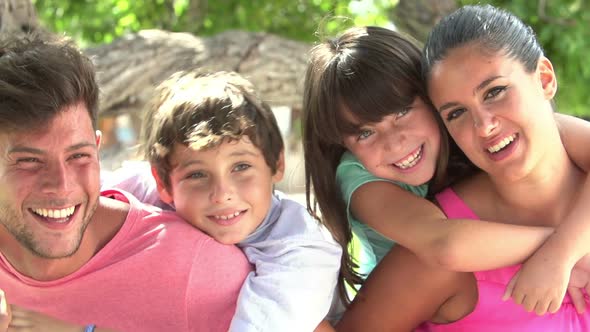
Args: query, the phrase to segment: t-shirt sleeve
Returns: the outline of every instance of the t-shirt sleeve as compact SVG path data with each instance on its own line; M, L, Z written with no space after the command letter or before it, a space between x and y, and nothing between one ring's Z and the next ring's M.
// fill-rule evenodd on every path
M160 200L156 182L152 175L149 163L145 161L134 161L127 162L120 168L114 171L105 171L101 172L101 190L112 188L123 190L130 193L139 200L144 203L154 205L164 209L170 210L172 207Z
M248 255L252 261L256 262L256 273L251 273L245 282L239 297L237 309L230 328L230 332L255 331L313 331L328 314L336 292L341 253L340 247L334 242L327 241L298 239L278 242L275 249L267 247L262 250L250 248Z
M208 237L196 251L190 278L187 287L187 317L190 331L227 331L231 320L235 312L237 299L244 280L252 268L242 251L234 245L223 245Z

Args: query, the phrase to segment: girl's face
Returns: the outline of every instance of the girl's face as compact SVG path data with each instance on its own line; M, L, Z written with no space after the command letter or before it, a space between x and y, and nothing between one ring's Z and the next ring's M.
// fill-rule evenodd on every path
M417 97L411 106L399 113L386 116L379 122L362 124L355 121L354 117L349 111L345 110L346 116L352 123L356 123L360 129L357 133L349 135L344 138L344 146L355 155L366 168L375 176L412 185L421 185L431 180L435 171L440 149L440 131L431 109L423 100Z
M430 95L451 136L472 162L487 173L511 180L522 178L541 161L541 157L548 152L544 145L544 132L555 127L550 102L556 90L556 81L551 64L548 59L542 57L535 71L531 73L526 72L521 62L506 56L501 52L492 53L483 51L476 45L467 45L449 51L448 55L433 67L428 84Z

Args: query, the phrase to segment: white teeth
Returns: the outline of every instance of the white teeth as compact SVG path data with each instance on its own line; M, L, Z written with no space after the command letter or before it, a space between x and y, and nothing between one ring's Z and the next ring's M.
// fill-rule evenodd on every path
M213 217L217 219L221 219L224 220L230 219L236 217L242 213L241 211L238 211L232 214L226 215L214 215Z
M41 216L46 218L59 219L64 219L69 217L73 214L75 210L74 206L62 209L48 209L42 208L32 209L33 212Z
M492 146L487 149L490 153L495 153L501 150L511 143L512 142L513 142L516 137L516 134L514 134L510 136L505 138L501 141L496 144L497 145Z
M422 147L421 145L420 149L406 159L398 163L394 163L394 165L400 168L405 169L415 166L422 156Z

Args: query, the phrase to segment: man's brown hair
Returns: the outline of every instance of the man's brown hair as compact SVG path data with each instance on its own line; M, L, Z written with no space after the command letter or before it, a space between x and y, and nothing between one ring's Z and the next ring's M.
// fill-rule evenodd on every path
M68 106L81 102L85 104L94 128L97 129L98 96L99 90L96 82L94 66L89 58L81 53L72 41L62 36L46 34L31 34L19 37L7 35L0 40L0 131L19 130L34 128L49 121L60 112L66 110Z

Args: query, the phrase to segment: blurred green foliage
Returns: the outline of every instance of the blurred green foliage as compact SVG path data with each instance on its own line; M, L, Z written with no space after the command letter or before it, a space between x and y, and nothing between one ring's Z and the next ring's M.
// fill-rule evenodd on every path
M397 0L268 0L264 1L222 0L211 1L177 0L32 0L42 21L51 31L66 32L85 45L107 43L126 33L153 28L186 32L204 36L211 35L230 29L238 29L250 31L262 31L277 34L291 39L303 41L313 41L317 39L315 33L321 24L324 33L332 34L350 25L387 25L386 9L395 4ZM345 17L350 19L334 19L334 17Z
M332 35L351 25L388 25L388 12L397 4L397 0L220 0L212 1L176 0L33 0L42 23L52 31L65 32L77 39L84 46L107 43L126 33L152 28L189 32L197 35L208 36L230 29L268 32L299 41L316 41L319 35ZM515 0L457 0L457 4L490 3L515 13L535 30L548 56L552 60L559 78L559 91L557 101L561 112L590 117L590 94L584 90L590 85L590 65L585 65L585 55L590 52L590 0L553 0L549 1Z

